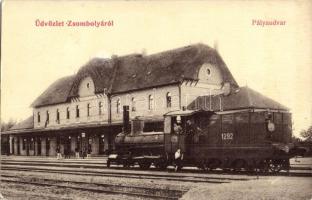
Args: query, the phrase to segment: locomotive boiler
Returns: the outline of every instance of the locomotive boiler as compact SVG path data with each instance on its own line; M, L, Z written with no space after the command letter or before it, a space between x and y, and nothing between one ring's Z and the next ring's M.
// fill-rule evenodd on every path
M128 167L137 164L143 169L147 169L153 164L156 168L165 169L169 165L174 165L175 161L174 156L175 152L179 149L183 155L183 159L180 168L184 166L196 166L205 170L210 170L218 168L236 170L256 170L276 172L289 169L289 159L296 155L297 150L291 142L292 130L291 114L287 111L280 111L264 109L247 109L236 111L230 111L218 112L199 110L180 110L170 112L164 115L164 130L161 132L143 132L144 122L141 118L137 118L131 121L131 128L129 125L128 107L124 111L124 131L117 135L115 139L116 149L115 153L109 155L107 163L108 168L113 163L122 165Z

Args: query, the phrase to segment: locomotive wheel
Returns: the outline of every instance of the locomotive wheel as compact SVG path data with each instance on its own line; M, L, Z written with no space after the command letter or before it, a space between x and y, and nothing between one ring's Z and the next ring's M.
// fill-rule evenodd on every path
M261 173L265 173L269 171L269 165L267 161L265 160L263 160L259 162L257 167Z
M125 168L129 168L130 166L130 164L128 163L124 163L123 166Z
M221 166L221 161L217 159L211 159L211 161L210 159L206 165L208 169L209 168L211 170L215 169Z
M203 170L206 171L208 170L207 164L205 163L208 163L204 161L200 161L197 165L198 168Z
M232 165L234 171L239 171L246 167L246 162L242 159L238 159L234 161Z
M151 164L150 162L139 162L139 165L142 170L146 170L150 168Z
M157 166L155 167L161 170L165 170L167 167L168 166L166 162L162 162L158 163L154 166Z
M274 173L276 173L280 171L282 169L283 165L283 160L269 160L268 165L269 170Z

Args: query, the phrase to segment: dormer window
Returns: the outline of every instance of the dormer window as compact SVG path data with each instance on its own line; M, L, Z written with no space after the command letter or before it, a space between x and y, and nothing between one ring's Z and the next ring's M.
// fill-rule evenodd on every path
M78 92L79 97L82 97L91 96L95 94L95 86L93 81L91 77L89 76L88 76L84 78L80 81L79 85Z
M211 71L208 67L207 69L207 75L210 76L211 75Z

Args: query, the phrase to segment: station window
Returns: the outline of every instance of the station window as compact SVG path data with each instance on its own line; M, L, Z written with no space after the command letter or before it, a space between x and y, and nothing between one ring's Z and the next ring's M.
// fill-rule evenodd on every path
M68 106L66 109L66 119L70 119L70 111Z
M57 123L60 123L60 114L58 108L56 111L56 119Z
M88 102L87 107L87 115L89 118L90 114L90 104Z
M120 113L120 109L121 105L120 100L118 97L116 104L116 113Z
M99 115L102 115L103 103L101 102L99 102Z
M38 112L37 115L37 121L39 124L41 120L40 117L40 112Z
M166 96L166 104L167 108L170 108L172 103L171 93L169 91Z
M131 109L132 111L136 111L136 101L134 97L132 97L131 102Z
M148 108L149 110L153 110L154 108L154 100L153 95L149 95L148 100Z
M79 107L80 106L76 105L76 118L79 118L80 116L80 112Z
M46 111L46 124L49 124L49 117L50 119L49 115L49 111Z

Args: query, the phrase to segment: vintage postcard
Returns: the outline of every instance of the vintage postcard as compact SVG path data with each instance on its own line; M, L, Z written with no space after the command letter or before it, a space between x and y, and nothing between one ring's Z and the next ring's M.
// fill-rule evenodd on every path
M312 199L312 191L312 4L309 0L267 1L226 0L194 1L99 1L65 0L61 1L3 0L1 4L1 144L0 199L209 199Z

